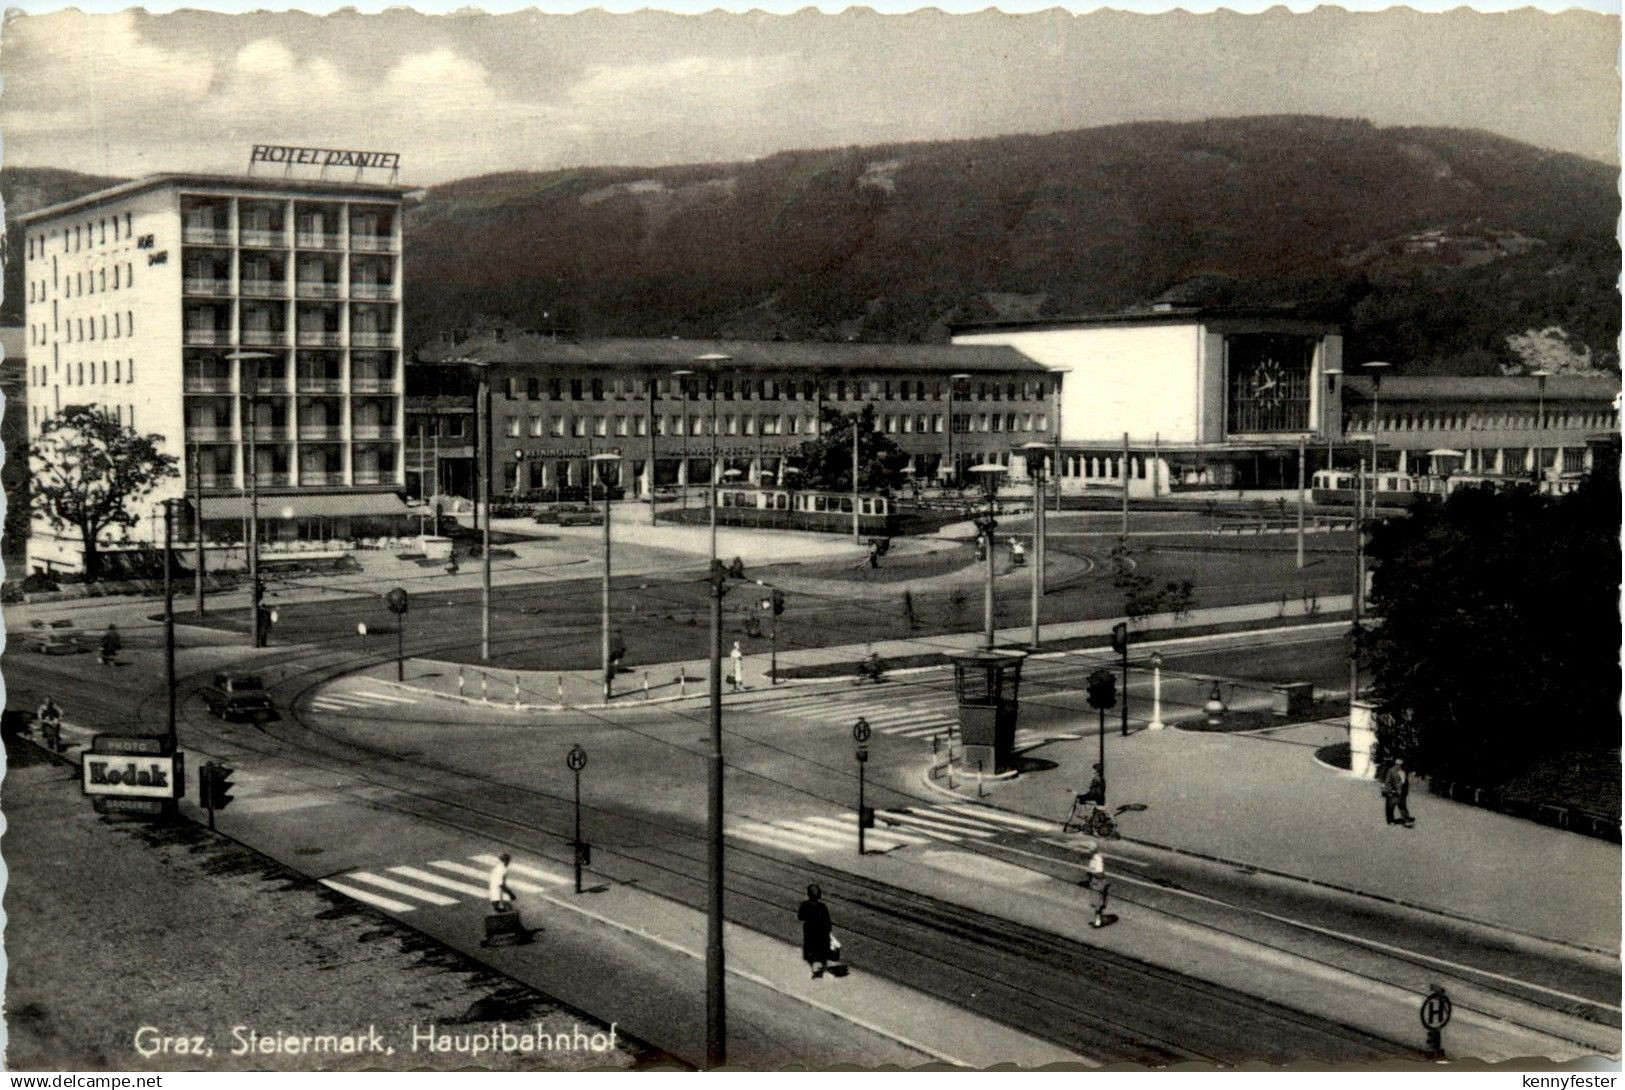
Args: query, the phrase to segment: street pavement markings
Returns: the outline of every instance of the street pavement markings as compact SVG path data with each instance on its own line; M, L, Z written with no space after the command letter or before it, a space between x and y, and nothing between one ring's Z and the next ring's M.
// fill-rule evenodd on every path
M879 852L937 841L956 843L966 839L988 839L1004 833L1054 833L1056 823L967 803L880 810L876 812L876 826L867 832L866 847ZM734 823L727 828L728 836L799 854L851 849L856 845L857 815L845 812L835 817L817 816L791 820Z
M367 871L353 871L333 879L320 879L322 885L354 900L391 912L406 913L424 905L447 907L464 903L458 897L448 896L446 890L481 902L488 898L487 878L498 861L496 856L483 854L470 857L471 863L448 860L433 861L422 867L406 865L389 867L384 875ZM527 893L544 893L571 883L570 879L529 864L511 863L509 885L517 891Z
M861 713L879 733L907 737L917 737L940 733L957 724L952 705L940 706L941 694L933 693L914 698L898 695L873 701L856 701L854 693L846 692L804 698L764 705L764 709L792 718L830 720Z
M343 711L415 704L417 699L367 690L354 690L341 692L327 692L313 698L310 702L310 706L319 710L334 711Z

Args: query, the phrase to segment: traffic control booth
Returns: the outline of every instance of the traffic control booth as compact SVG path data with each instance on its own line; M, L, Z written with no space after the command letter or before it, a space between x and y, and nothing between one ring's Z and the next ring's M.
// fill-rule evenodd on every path
M952 655L964 768L979 768L990 775L1005 771L1013 766L1021 671L1026 654L975 651Z

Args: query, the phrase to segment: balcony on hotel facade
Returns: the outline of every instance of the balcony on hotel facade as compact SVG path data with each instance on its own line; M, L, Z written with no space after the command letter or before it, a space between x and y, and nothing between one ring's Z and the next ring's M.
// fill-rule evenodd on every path
M393 353L357 351L352 354L350 390L354 393L392 393L395 389L395 358Z
M396 211L393 207L351 204L348 231L351 251L391 253L396 250Z
M288 264L284 254L259 251L244 251L240 257L238 295L251 297L286 298L288 294Z
M351 437L357 439L392 439L396 436L398 428L397 405L393 399L359 397L353 399L351 411Z
M344 390L343 375L343 354L339 352L309 351L301 350L298 354L296 388L300 394L340 393Z

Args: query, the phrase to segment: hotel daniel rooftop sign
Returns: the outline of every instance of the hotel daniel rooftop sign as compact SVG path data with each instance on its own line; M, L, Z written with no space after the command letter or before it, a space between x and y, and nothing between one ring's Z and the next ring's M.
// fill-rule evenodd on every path
M318 177L325 177L330 168L355 168L358 182L366 170L388 170L391 181L395 179L400 167L400 154L392 152L260 144L255 144L252 149L249 167L250 176L260 164L284 167L284 176L291 176L295 167L318 168Z

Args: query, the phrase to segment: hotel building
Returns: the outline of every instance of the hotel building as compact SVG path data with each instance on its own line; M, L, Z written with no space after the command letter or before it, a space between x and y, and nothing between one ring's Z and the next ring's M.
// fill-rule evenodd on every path
M130 541L152 540L161 531L150 513L162 500L202 489L205 537L242 531L250 472L258 488L262 541L347 529L349 520L400 514L404 472L401 257L403 186L305 180L161 173L23 215L30 436L66 405L94 405L141 432L160 435L162 451L176 457L181 473L149 497ZM27 552L31 569L78 570L80 542L36 519ZM181 532L190 537L190 505Z

